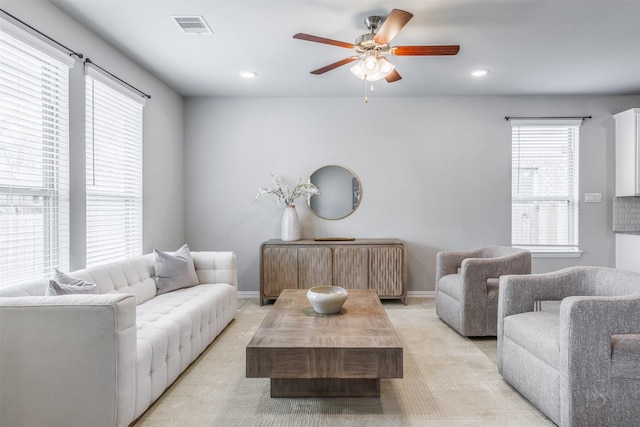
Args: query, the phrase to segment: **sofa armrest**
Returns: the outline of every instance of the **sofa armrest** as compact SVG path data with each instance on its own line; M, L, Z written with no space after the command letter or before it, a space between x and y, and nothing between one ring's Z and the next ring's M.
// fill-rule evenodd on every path
M132 295L116 294L86 295L7 297L0 298L0 424L15 426L56 425L79 426L127 426L132 420L134 412L136 336L136 300Z
M193 258L196 271L200 284L227 283L237 287L237 260L235 252L227 251L202 251L198 252L191 252Z
M623 383L636 382L635 391L640 390L640 378L614 381L615 370L624 368L613 363L613 337L626 337L634 341L640 339L640 295L610 297L588 296L576 296L564 298L560 308L560 369L561 387L568 392L563 395L561 403L562 423L568 425L579 425L587 419L597 420L600 408L605 404L612 405L607 400L615 400L617 395L627 395L628 391L616 389ZM630 346L631 351L637 351L637 355L625 362L635 365L640 358L640 342ZM640 407L636 406L636 415L640 417ZM593 412L584 414L584 410ZM580 411L573 410L580 407Z

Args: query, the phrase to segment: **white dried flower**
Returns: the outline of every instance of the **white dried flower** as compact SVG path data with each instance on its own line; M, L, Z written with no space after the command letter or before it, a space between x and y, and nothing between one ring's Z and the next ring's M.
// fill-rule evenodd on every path
M283 185L280 177L271 173L274 186L272 188L264 187L260 188L255 200L257 200L266 195L273 195L277 200L278 204L284 204L289 205L293 204L296 199L304 197L309 197L319 193L319 189L307 180L305 181L301 176L298 180L294 188L292 189L287 185Z

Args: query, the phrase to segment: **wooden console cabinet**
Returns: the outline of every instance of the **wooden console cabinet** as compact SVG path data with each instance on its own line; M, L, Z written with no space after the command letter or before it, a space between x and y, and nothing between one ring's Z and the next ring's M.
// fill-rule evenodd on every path
M397 239L358 239L350 241L326 241L304 240L292 242L285 242L281 240L269 240L260 246L260 305L267 299L277 299L283 289L306 289L316 286L341 286L346 289L374 289L381 299L400 299L406 304L407 285L406 248L404 243Z

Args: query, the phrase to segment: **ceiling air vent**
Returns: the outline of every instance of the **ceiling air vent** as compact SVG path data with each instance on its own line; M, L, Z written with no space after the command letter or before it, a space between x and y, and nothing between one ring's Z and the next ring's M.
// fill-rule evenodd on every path
M214 34L210 28L202 16L172 16L173 19L186 34Z

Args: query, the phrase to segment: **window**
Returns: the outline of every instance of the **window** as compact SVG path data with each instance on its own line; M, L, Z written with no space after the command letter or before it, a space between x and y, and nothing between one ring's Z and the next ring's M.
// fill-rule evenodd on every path
M0 286L12 285L27 280L49 277L53 268L67 269L69 256L68 131L68 75L73 59L4 19L0 19L0 133Z
M535 252L578 252L578 166L579 130L580 120L512 120L512 245L529 249Z
M144 99L122 86L90 64L85 64L86 69L86 267L119 260L142 254L142 127Z

